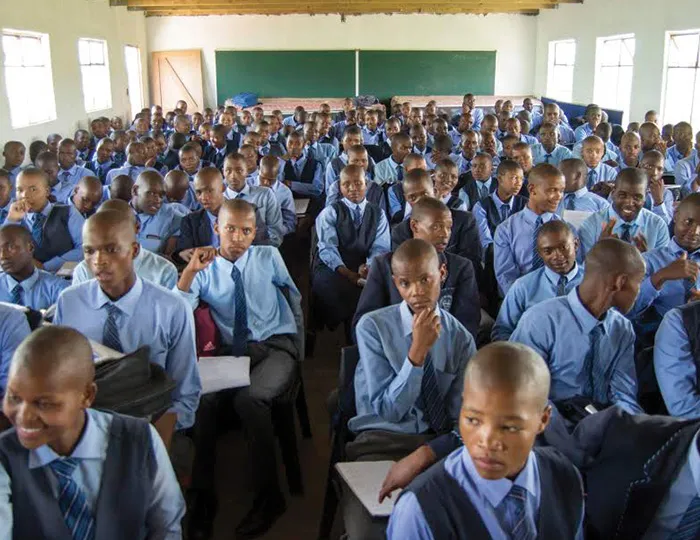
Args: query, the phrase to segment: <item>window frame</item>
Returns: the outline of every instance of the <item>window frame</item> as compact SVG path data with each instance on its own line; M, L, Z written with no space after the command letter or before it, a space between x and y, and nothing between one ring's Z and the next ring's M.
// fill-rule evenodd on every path
M594 102L599 104L603 107L623 111L623 116L629 116L632 96L632 85L634 77L635 60L636 52L636 37L634 33L628 33L619 35L601 37L597 38L596 45L596 67L594 83ZM628 68L631 70L629 85L629 95L624 99L625 103L620 103L619 98L619 91L621 70ZM605 63L608 61L602 57L606 44L611 42L620 42L620 49L616 62L612 63ZM622 47L625 46L625 41L633 40L634 48L631 55L632 60L630 64L622 64ZM614 82L616 99L614 103L606 100L603 95L601 95L604 87L608 87ZM615 80L613 81L608 78L602 81L603 70L607 68L615 68Z
M107 40L97 38L85 37L78 38L78 62L81 75L81 87L83 95L83 102L86 113L93 113L112 109L113 105L111 83L111 74L109 66L109 48ZM92 55L93 45L99 45L101 49L102 62L93 61ZM95 98L99 95L100 91L95 91L95 86L99 86L106 97L104 101L98 102ZM90 57L88 63L84 63L82 45L86 46ZM105 78L101 81L96 80L98 75ZM93 86L93 88L88 88L88 86Z
M547 83L547 96L561 101L569 102L573 102L574 77L575 73L576 57L578 51L577 40L573 38L554 40L548 42L548 58ZM556 77L560 77L556 74L557 68L564 68L571 71L571 83L570 88L564 92L559 92L560 87L554 83ZM573 45L574 49L573 55L573 59L571 63L558 63L557 50L560 45Z
M673 78L670 74L672 70L688 70L694 74L689 114L685 114L685 118L676 118L668 119L669 122L674 123L681 121L689 121L693 127L694 132L700 131L700 28L670 31L666 32L663 81L662 96L662 116L665 122L669 116L668 112L670 108L669 105L672 101L677 101L678 97L676 96L672 99L669 98L669 84ZM677 36L689 36L697 36L698 40L694 64L688 65L671 65L672 45L673 39Z

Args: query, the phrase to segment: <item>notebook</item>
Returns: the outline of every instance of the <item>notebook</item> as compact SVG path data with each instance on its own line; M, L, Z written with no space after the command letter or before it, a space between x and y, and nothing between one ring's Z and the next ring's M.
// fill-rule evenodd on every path
M345 482L373 517L389 517L401 490L397 490L392 493L391 498L387 498L380 504L377 499L383 482L391 467L396 462L390 461L378 461L374 462L348 462L336 464L336 469Z
M202 394L213 393L221 390L249 386L250 384L250 357L244 357L220 356L218 357L201 357L197 363L202 386Z

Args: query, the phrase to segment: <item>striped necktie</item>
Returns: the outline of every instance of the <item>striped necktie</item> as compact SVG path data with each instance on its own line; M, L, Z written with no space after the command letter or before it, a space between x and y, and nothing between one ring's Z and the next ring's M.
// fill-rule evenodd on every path
M400 163L397 167L397 178L399 182L403 180L404 176L403 165L401 164Z
M588 174L587 183L587 188L590 189L594 186L597 180L597 172L593 169L591 169Z
M620 236L620 240L629 243L631 242L631 233L632 225L625 223L624 222L621 226L622 230L622 234Z
M533 254L531 270L535 270L543 266L543 261L537 249L537 238L539 230L543 224L543 220L541 216L539 216L536 221L533 233L533 237L532 241L531 250Z
M489 192L489 191L485 184L482 182L477 181L477 183L476 183L479 196L479 199L482 199L488 196Z
M568 277L561 275L558 281L557 288L557 296L565 296L566 294L566 286L568 282Z
M237 266L233 265L231 274L234 284L234 317L232 347L232 354L235 356L243 356L246 351L249 331L248 327L247 312L247 304L243 282L241 273Z
M503 204L500 208L501 222L503 222L508 219L510 211L510 208L508 204Z
M353 219L355 228L358 229L361 227L362 221L362 213L359 205L354 206L353 215Z
M566 195L565 208L568 210L575 210L575 203L576 195L573 193L571 193Z
M513 540L534 540L536 537L535 525L533 517L529 511L527 501L528 495L526 490L522 487L514 484L509 492L497 508L502 526L507 537Z
M95 536L95 522L84 492L73 479L72 476L78 464L77 460L73 458L57 459L49 464L49 466L57 478L59 491L58 502L64 520L71 534L72 540L92 540Z
M32 237L37 247L41 247L42 242L43 238L43 226L45 222L46 218L42 213L35 213L31 231Z
M431 429L437 433L443 432L449 428L447 413L444 397L441 394L438 386L436 372L429 352L423 366L423 375L421 383L420 395L423 405L425 417Z
M66 184L69 182L70 176L70 172L68 171L64 171L61 175L62 177L61 184Z
M597 354L598 347L603 331L603 324L599 323L590 331L590 342L589 349L584 360L583 373L586 380L584 386L583 395L600 404L605 404L609 403L607 378L605 372L605 358Z
M23 300L23 290L20 284L18 284L11 290L11 294L10 303L18 305L24 305Z
M123 350L119 335L117 323L117 318L121 311L118 307L113 304L109 303L105 305L108 313L103 330L103 345L121 353Z
M670 536L668 540L694 540L700 530L700 496L695 496L691 501L684 514L679 524Z

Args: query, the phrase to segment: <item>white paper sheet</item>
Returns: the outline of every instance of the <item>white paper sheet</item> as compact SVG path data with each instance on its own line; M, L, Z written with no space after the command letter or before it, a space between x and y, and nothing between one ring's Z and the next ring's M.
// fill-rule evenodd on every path
M574 226L578 230L583 222L594 212L584 211L568 210L564 210L563 217L564 220Z
M72 278L73 272L79 263L69 261L64 263L61 267L56 273L57 276L67 278Z
M222 357L201 357L198 362L198 366L202 387L202 394L211 393L226 389L242 387L250 385L250 357L245 357L220 356Z
M394 462L390 461L378 461L376 462L353 462L337 463L336 468L343 479L373 517L388 517L391 513L401 490L393 491L391 498L386 498L380 505L378 498L382 483Z
M294 199L296 215L298 216L306 214L309 205L310 199Z
M109 359L119 358L125 355L124 354L107 347L97 342L90 340L91 345L93 350L93 358L96 363L98 363L104 360Z

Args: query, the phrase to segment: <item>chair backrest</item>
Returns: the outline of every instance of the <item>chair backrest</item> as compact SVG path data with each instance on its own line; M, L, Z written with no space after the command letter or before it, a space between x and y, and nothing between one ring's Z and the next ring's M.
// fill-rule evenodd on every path
M347 418L356 416L355 392L354 383L355 372L360 359L358 347L355 345L343 347L341 353L338 389L339 387L338 407L341 415Z

